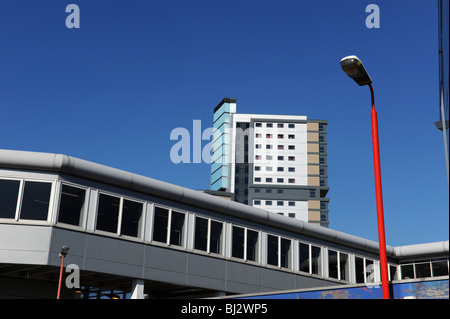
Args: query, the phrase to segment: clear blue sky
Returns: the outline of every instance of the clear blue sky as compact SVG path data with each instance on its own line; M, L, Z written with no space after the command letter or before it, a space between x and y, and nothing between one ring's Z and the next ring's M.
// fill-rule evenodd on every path
M330 228L378 241L373 170L369 88L358 86L341 71L339 61L346 55L355 54L362 59L374 82L379 122L387 244L395 246L449 240L449 203L442 135L433 124L438 118L438 70L437 1L423 0L410 1L356 0L335 1L197 0L125 1L47 0L43 1L1 0L0 8L0 148L33 151L62 153L140 174L193 189L209 189L210 164L173 164L170 159L170 149L176 142L169 139L173 128L183 127L192 132L192 120L202 120L202 129L212 126L213 108L225 97L237 98L237 112L299 115L328 120L328 145L330 216ZM65 7L72 2L80 7L80 29L67 29ZM366 5L376 3L380 9L380 29L366 28Z

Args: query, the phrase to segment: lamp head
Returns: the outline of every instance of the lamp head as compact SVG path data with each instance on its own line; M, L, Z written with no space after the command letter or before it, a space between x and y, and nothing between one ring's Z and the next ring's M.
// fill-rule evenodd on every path
M61 251L59 255L59 257L65 257L67 254L69 250L69 246L62 246Z
M373 83L371 79L364 67L360 59L356 55L352 55L343 58L340 62L340 64L344 72L351 78L360 86L361 86Z

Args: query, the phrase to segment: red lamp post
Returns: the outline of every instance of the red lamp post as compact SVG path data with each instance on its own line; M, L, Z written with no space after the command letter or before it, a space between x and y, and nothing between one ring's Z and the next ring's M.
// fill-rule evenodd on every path
M377 113L375 109L374 92L372 85L372 81L359 58L353 55L346 57L341 60L340 64L345 73L354 80L359 86L368 85L371 93L372 107L371 113L372 129L373 150L376 197L378 231L379 243L381 274L382 283L383 299L390 299L388 272L384 221L382 190L381 176L378 128Z
M64 259L68 252L69 248L68 246L62 246L61 252L59 253L59 257L62 258L61 263L59 281L58 286L57 299L60 299L60 295L61 289L62 280L64 264Z

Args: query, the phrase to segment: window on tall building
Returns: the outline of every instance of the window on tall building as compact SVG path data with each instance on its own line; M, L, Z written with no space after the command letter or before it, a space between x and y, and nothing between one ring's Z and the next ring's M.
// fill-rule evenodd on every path
M280 123L278 123L277 126L279 128L284 128L284 124Z
M288 183L290 183L294 184L295 183L295 179L291 178L289 178L288 181Z
M272 138L273 135L271 134L266 134L266 138Z
M278 146L278 150L284 150L284 145L278 145L277 148Z
M289 156L288 159L290 161L295 161L295 156Z
M284 134L278 134L278 139L283 139L284 138Z
M288 172L295 172L295 167L289 167L288 170Z
M288 128L295 128L295 124L288 124Z
M262 123L258 122L256 124L255 122L255 127L262 127Z
M273 126L273 124L271 123L267 123L266 126L268 128L272 128Z
M290 150L295 150L295 145L289 145L288 148Z
M293 134L289 134L288 137L288 139L295 139L295 135Z

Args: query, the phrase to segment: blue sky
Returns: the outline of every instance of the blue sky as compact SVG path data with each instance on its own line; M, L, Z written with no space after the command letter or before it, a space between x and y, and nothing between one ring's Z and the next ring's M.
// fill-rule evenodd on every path
M379 121L382 174L387 244L394 246L448 240L449 206L442 133L432 124L438 120L438 68L437 1L421 0L412 1L358 0L333 1L199 0L124 1L46 0L41 1L1 0L0 8L0 148L66 154L140 174L193 189L209 189L210 165L205 163L175 164L170 161L170 150L176 141L170 141L170 131L181 126L192 132L192 120L202 120L202 130L212 126L213 108L225 97L236 98L238 113L306 115L309 119L328 119L328 162L330 210L330 228L377 241L377 232L370 115L370 93L368 87L359 87L341 71L339 61L346 55L355 54L360 57L373 80ZM80 29L67 29L65 7L72 2L80 7ZM366 6L373 3L380 7L380 28L366 28Z

